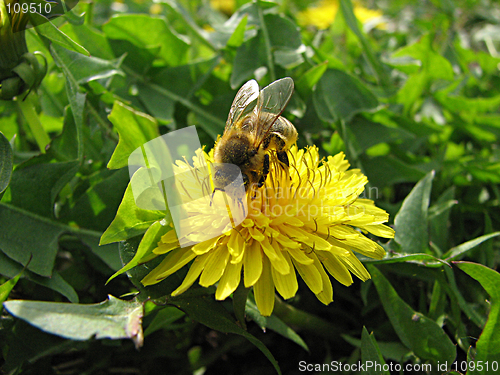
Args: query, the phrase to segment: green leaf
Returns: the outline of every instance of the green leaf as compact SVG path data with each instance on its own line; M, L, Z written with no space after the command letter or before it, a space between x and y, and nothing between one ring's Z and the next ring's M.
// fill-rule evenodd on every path
M71 72L71 78L78 86L94 80L105 79L117 75L125 75L119 68L121 62L120 60L113 62L95 57L86 56L57 46L53 46L54 51L57 53L58 59L58 64L63 64L65 72Z
M305 46L303 46L299 29L291 20L280 15L274 14L265 14L264 19L265 24L269 37L270 47L273 49L274 63L287 69L291 69L302 63L304 59L301 53L305 52Z
M450 62L444 57L433 50L432 41L432 34L428 33L420 38L419 40L412 44L401 48L392 55L392 57L398 57L409 56L421 62L422 69L429 78L451 80L454 78L453 68Z
M267 347L258 339L237 325L234 320L224 307L219 303L215 301L212 297L205 296L195 297L188 297L184 294L179 297L169 299L168 303L176 306L188 314L190 318L210 328L221 332L238 334L246 338L260 350L268 359L273 365L277 373L282 374L277 362Z
M103 234L100 241L100 245L104 245L109 243L121 241L143 234L154 223L165 218L166 213L162 211L152 211L139 208L136 204L133 194L131 184L129 183L126 190L117 212L115 218Z
M256 36L246 41L238 47L233 63L233 68L230 80L231 88L238 88L244 82L250 78L258 68L266 66L267 62L265 51L265 43L260 31Z
M298 49L302 44L299 28L289 19L280 15L274 14L265 14L264 19L269 33L269 37L272 47L277 48Z
M54 205L60 191L75 175L78 171L80 166L78 161L74 161L55 163L48 163L49 156L42 155L34 158L18 166L13 173L11 183L11 204L15 206L42 216L50 218L54 217ZM36 180L36 184L32 183Z
M108 118L113 123L114 129L118 132L120 137L119 142L108 164L108 168L113 169L118 169L128 165L128 158L133 151L149 141L159 136L158 127L157 123L155 119L143 113L137 111L129 107L118 101L115 101L112 111Z
M430 239L437 248L443 251L447 248L448 244L449 230L449 220L451 209L459 202L453 198L455 198L455 187L451 186L437 199L436 203L429 208L429 217L428 215L430 226Z
M372 364L376 364L377 368L385 368L386 364L376 341L373 333L369 334L366 328L367 327L363 327L362 333L361 344L361 362L366 364L370 363ZM365 374L370 375L389 375L389 370L383 371L377 370L375 366L367 368Z
M360 260L366 263L388 264L395 263L402 263L406 262L413 263L421 265L428 267L440 267L444 265L450 266L450 264L445 261L434 256L429 254L418 254L420 253L412 254L393 253L390 255L388 254L384 259L378 260L362 256L358 256Z
M153 17L143 14L123 14L113 16L108 22L103 25L103 31L109 39L115 39L126 40L139 47L161 47L158 56L165 63L171 66L179 65L186 63L187 53L189 47L188 43L173 32L168 25L163 17ZM134 30L134 32L129 31Z
M360 155L360 159L371 185L380 188L397 183L406 182L416 182L425 176L425 173L413 166L407 164L395 157L391 155L369 158L364 155Z
M402 206L395 218L395 241L400 244L403 252L408 253L415 253L424 252L428 247L428 218L427 216L432 185L432 181L434 177L434 170L420 180L403 202Z
M435 93L435 99L446 108L455 113L463 113L468 118L473 118L482 113L495 111L500 105L500 95L484 98L479 97L469 98L462 96L452 95L445 89Z
M3 342L8 349L4 356L5 362L1 370L9 374L14 374L22 368L30 363L36 364L35 367L40 364L39 360L60 353L76 350L84 350L88 347L86 342L77 342L65 339L52 335L46 333L21 320L17 320Z
M305 72L295 83L295 87L302 99L307 100L313 92L313 89L317 83L321 78L327 69L328 67L327 62L325 62L314 66Z
M451 249L446 253L442 257L449 261L450 260L454 260L460 257L470 250L477 246L483 242L495 237L500 236L500 231L496 232L490 234L484 235L474 239L466 242Z
M484 244L480 247L480 251L481 257L479 258L484 261L478 262L485 265L491 268L495 268L496 262L495 258L496 256L496 252L494 248L494 242L492 241ZM487 234L493 232L493 228L491 218L486 212L485 214L485 223L484 230Z
M192 18L190 14L178 1L172 0L160 0L160 2L166 5L174 13L177 20L185 24L186 28L191 31L194 36L198 38L198 40L210 49L214 50L218 47L222 47L222 45L215 46L216 41L212 40L218 38L212 38L210 34L200 27L198 25L196 21Z
M383 342L377 341L377 347L379 348L383 358L392 359L401 363L401 359L405 357L409 353L409 349L407 348L399 342ZM341 334L342 338L349 343L357 348L361 348L362 344L362 340L353 337L345 334Z
M133 258L123 267L109 278L108 282L117 276L135 267L141 263L142 263L157 256L152 252L158 245L158 243L161 239L161 237L171 230L173 230L171 226L166 223L166 220L160 220L153 223L147 230L141 241L137 250Z
M138 86L140 99L151 114L161 120L170 122L174 121L174 116L175 103L178 102L193 112L199 119L198 125L214 138L224 129L224 122L221 118L212 115L213 110L212 105L206 108L201 105L196 97L197 91L200 90L220 62L220 57L214 57L209 59L198 61L185 65L173 67L152 68L149 73L150 79L139 83Z
M434 80L442 79L447 80L453 80L454 76L452 64L446 58L433 51L431 34L427 34L413 44L404 47L393 54L393 57L409 56L420 61L422 67L418 71L410 75L405 84L399 91L397 95L399 102L404 104L406 112L413 109L418 100L425 92Z
M313 97L315 107L321 119L328 122L335 122L339 118L350 121L353 116L358 113L374 109L378 104L377 98L356 78L342 71L334 69L328 69L322 76L318 82Z
M233 312L239 324L243 329L247 330L245 318L245 309L249 294L251 288L245 288L244 283L240 283L232 295L233 305Z
M487 322L476 344L476 355L474 359L475 367L472 371L470 366L467 374L491 374L492 369L491 366L495 363L500 363L500 337L498 333L500 329L500 273L483 265L469 262L454 262L459 268L473 278L477 280L490 296L490 309ZM487 368L488 363L490 367Z
M91 26L86 24L76 26L68 23L61 26L60 30L66 33L70 37L81 44L86 46L91 56L103 59L111 60L115 58L109 42L104 34Z
M29 260L28 270L42 276L48 277L52 275L55 259L58 249L59 237L65 233L74 234L89 245L94 253L113 269L120 267L116 246L109 245L105 248L97 246L100 233L92 231L74 228L48 219L6 204L0 203L0 226L5 235L0 236L0 249L8 256L22 265L27 265Z
M103 233L91 230L85 230L81 229L79 230L75 230L74 233L82 242L90 248L91 252L99 258L108 266L110 270L115 271L119 269L122 265L119 255L118 248L117 244L107 244L103 246L99 245L99 241ZM109 270L103 271L104 275L109 275Z
M44 218L5 204L0 203L0 226L4 235L0 236L0 247L5 254L22 265L27 265L29 261L28 269L42 276L51 277L58 246L58 237L66 231L63 227Z
M173 329L173 323L185 316L185 313L177 308L172 306L166 306L157 312L154 318L148 326L144 332L144 336L146 337L156 331L162 329Z
M22 273L22 277L35 283L55 291L59 293L73 303L78 303L78 296L73 287L64 280L58 272L54 271L53 272L51 277L43 277L27 270L23 271L24 267L0 251L0 274L12 278L16 275Z
M447 267L444 269L447 279L439 279L441 285L447 292L453 305L457 304L467 317L475 324L479 327L483 326L486 320L483 314L466 301L462 294L463 285L457 285L456 279L453 270Z
M376 267L368 265L371 275L384 309L394 329L404 345L413 351L415 355L423 359L442 363L446 362L450 367L456 356L456 350L455 346L443 329L435 322L422 314L413 310L409 305L400 298L389 282Z
M164 122L170 124L174 122L175 101L168 97L159 94L151 85L139 83L137 86L139 90L139 96L144 105L148 112L156 119ZM153 82L157 82L157 78L153 78ZM175 127L175 123L170 126Z
M142 346L143 337L141 321L143 314L143 305L135 301L126 301L118 299L110 295L108 300L100 303L90 305L17 300L9 301L3 304L6 310L13 315L48 333L74 340L87 340L93 337L97 339L107 338L116 339L129 338L133 340L137 347Z
M234 47L238 47L244 42L245 38L245 31L247 24L248 19L248 15L244 15L241 19L237 26L234 30L230 37L227 41L227 46Z
M47 22L42 25L35 26L37 33L47 38L56 44L66 49L70 50L89 56L89 52L82 46L74 41L50 22Z
M83 115L86 98L86 94L80 92L80 87L71 69L66 65L62 56L58 55L62 49L51 44L50 51L56 65L61 68L66 78L66 92L68 97L72 112L76 129L76 133L78 145L77 156L78 154L78 160L83 160L84 151L83 146ZM62 52L63 57L65 52Z
M13 156L12 149L9 142L5 137L1 131L0 133L0 199L1 197L1 193L3 193L9 184L11 177L12 173L13 161Z
M0 303L2 303L7 300L8 297L10 293L17 283L21 276L24 270L23 270L14 277L7 281L1 285L0 286Z
M245 310L249 317L264 331L268 328L276 332L282 336L294 342L305 350L310 351L307 345L299 335L290 327L275 315L272 315L268 317L265 317L261 315L254 301L250 299L247 299L246 306Z
M380 143L401 143L402 140L409 139L415 139L414 135L404 129L388 127L382 124L370 121L362 116L356 116L346 129L352 138L351 143L355 152L356 152L355 156L360 154L369 148Z
M72 221L81 227L101 232L103 232L112 221L115 216L121 200L129 181L129 172L127 168L114 171L102 170L100 174L95 176L103 179L92 185L79 197L75 200L69 213L64 216L60 214L60 218L66 221Z

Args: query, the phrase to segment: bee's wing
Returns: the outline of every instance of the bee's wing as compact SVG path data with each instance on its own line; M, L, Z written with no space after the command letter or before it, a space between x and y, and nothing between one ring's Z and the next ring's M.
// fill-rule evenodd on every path
M268 133L270 129L279 116L282 114L292 95L294 87L293 81L289 76L272 83L261 90L257 102L254 112L257 118L257 122L259 125L256 130L256 134L254 142L255 146L258 148Z
M259 94L259 87L258 83L254 80L250 80L243 85L237 93L233 102L226 122L225 131L226 131L236 124L243 114L252 112L246 108L254 101L258 98Z

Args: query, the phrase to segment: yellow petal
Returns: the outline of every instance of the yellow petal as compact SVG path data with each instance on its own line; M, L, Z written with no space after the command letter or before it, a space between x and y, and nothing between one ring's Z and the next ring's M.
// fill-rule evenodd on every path
M313 259L307 256L304 249L302 249L288 248L288 253L298 262L305 265L309 265L313 263Z
M353 282L351 274L348 270L346 266L338 259L340 258L329 252L318 252L318 255L328 272L338 281L344 285L348 286L352 284Z
M285 248L292 248L299 249L301 248L301 244L299 242L295 241L284 235L280 233L277 237L275 237L278 242Z
M298 231L301 235L303 239L300 241L306 244L312 248L319 250L329 250L332 246L330 243L321 237L315 234L307 232L307 231L300 228L297 228L297 233Z
M292 226L299 227L303 226L304 224L299 218L295 217L287 217L285 221L285 223L286 223Z
M153 253L158 254L164 254L179 247L180 246L178 242L168 243L166 243L160 242L158 246L158 247L153 250Z
M171 230L161 237L161 241L165 243L171 243L178 242L177 236L175 230Z
M365 230L379 237L388 238L394 238L395 233L394 229L382 224L377 224L375 225L370 225L360 226L360 228Z
M300 263L293 260L292 257L292 261L299 274L314 294L320 293L323 289L323 284L321 275L317 269L314 265L304 265Z
M197 256L189 247L187 248L180 248L169 253L162 262L145 277L140 281L145 286L154 284L174 273L188 263Z
M262 251L260 245L257 241L253 241L250 246L245 249L244 260L244 282L246 288L253 286L258 280L262 273L263 266Z
M353 252L349 257L339 257L338 259L356 276L363 281L365 281L371 278L370 274L368 272L359 260L354 254Z
M265 237L262 232L254 227L249 227L248 230L249 234L256 240L259 241L263 241Z
M266 239L260 243L262 248L265 254L270 261L272 266L279 272L283 274L289 274L290 270L289 266L284 257L280 245L275 240L271 243Z
M240 282L242 262L235 264L228 263L224 272L220 280L216 291L215 298L218 300L223 300L236 290Z
M285 251L284 256L286 260L289 265L290 271L288 274L284 275L276 271L274 267L272 267L272 275L276 289L281 296L285 299L289 299L295 295L298 289L298 284L295 272L291 261L289 256Z
M216 283L220 279L223 274L227 264L230 255L227 249L226 245L222 245L217 248L208 254L209 255L208 260L202 274L200 278L199 284L205 287L211 286Z
M177 289L173 291L171 295L174 296L178 295L186 291L196 280L202 271L206 264L209 256L209 254L205 254L195 258L188 272L181 285Z
M253 227L254 225L254 223L252 219L248 218L246 218L246 219L242 221L241 226L244 227Z
M229 252L233 257L237 258L241 253L244 249L245 244L245 240L242 235L242 234L238 232L235 229L231 235L227 244L227 247Z
M216 244L219 239L219 237L215 237L215 238L201 242L193 246L192 251L197 255L201 255L211 250Z
M310 255L314 258L314 265L318 271L321 276L323 289L320 293L316 293L316 297L323 303L327 305L333 301L333 290L330 279L328 275L325 271L323 266L314 253Z
M285 225L283 225L279 227L280 231L286 236L294 240L299 241L303 241L307 240L307 236L303 235L303 231L299 231L299 229L294 227L289 227Z
M274 301L275 295L270 263L266 257L263 257L263 268L261 276L253 288L255 300L258 308L262 316L271 316L274 306Z

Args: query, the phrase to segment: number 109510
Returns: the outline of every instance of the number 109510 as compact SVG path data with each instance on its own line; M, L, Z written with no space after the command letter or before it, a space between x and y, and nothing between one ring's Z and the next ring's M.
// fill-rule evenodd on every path
M9 13L42 13L42 9L46 14L51 12L52 8L52 3L45 3L43 7L41 3L37 4L31 3L32 4L25 3L21 4L16 2L17 3L10 3L6 4L7 9Z

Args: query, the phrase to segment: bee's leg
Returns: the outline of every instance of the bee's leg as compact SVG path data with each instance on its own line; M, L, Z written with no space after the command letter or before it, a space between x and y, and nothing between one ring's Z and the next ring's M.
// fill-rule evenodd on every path
M238 198L238 206L240 206L240 204L243 211L243 217L246 217L246 213L245 208L243 202L241 198Z
M264 158L263 169L263 173L258 183L258 187L261 188L264 184L266 179L269 172L270 163L268 154L265 154Z
M277 151L277 157L279 161L286 165L286 167L289 167L289 162L288 157L286 151Z
M289 162L287 154L285 150L285 146L286 144L284 139L276 133L272 133L269 138L273 138L272 140L276 151L276 155L279 161L283 164L288 168L289 166Z
M214 196L216 191L219 191L226 192L222 189L218 188L214 188L214 189L211 196L210 206L212 206Z

